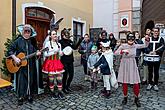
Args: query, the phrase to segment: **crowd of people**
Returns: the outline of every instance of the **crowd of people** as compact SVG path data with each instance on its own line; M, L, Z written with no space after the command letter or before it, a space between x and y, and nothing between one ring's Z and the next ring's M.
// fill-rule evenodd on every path
M141 38L139 32L130 32L126 34L126 42L124 42L120 39L116 40L113 33L108 34L104 29L98 38L97 42L91 41L89 34L85 34L82 38L81 36L75 44L70 38L70 29L64 28L61 32L61 40L57 34L57 30L51 29L43 45L43 48L48 48L47 51L42 52L36 47L32 41L32 34L33 29L31 25L25 24L23 28L21 35L13 42L8 51L8 56L12 57L15 63L19 65L22 61L17 56L21 51L27 55L31 54L36 52L36 56L31 58L27 59L28 63L26 66L21 67L17 73L18 77L17 80L17 84L18 104L22 105L24 100L28 100L31 104L33 101L32 95L33 93L34 76L36 69L36 60L42 55L44 56L44 60L40 69L41 69L44 74L47 74L48 80L47 84L49 87L51 96L57 99L61 100L65 98L64 94L68 94L72 92L71 83L74 77L74 67L73 63L74 61L73 50L79 49L77 50L81 55L81 64L83 65L84 73L84 81L91 81L91 89L96 91L97 85L99 80L103 81L103 88L101 92L105 98L109 97L111 93L111 87L118 88L118 83L121 83L124 97L122 103L123 105L127 104L128 90L128 84L133 85L133 88L135 99L134 101L138 108L141 106L139 98L139 94L140 88L139 83L148 84L146 90L151 90L152 88L156 91L158 91L159 69L162 55L165 47L163 38L159 37L159 28L155 27L152 32L150 29L146 29L146 32L143 38ZM143 62L143 78L141 83L139 71L140 73L139 65L141 65L140 60L142 58ZM57 86L57 91L54 87ZM144 57L141 57L143 53ZM55 86L55 82L57 82Z

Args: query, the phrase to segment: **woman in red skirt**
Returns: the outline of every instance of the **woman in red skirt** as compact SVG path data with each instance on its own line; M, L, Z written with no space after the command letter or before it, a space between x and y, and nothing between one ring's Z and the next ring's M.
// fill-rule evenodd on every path
M46 73L47 75L48 73L49 81L49 87L51 91L54 98L64 99L64 95L62 93L62 74L64 71L63 65L60 60L60 56L64 55L63 54L62 50L61 52L61 46L59 42L58 44L58 39L57 32L55 31L51 31L50 33L50 37L49 41L46 42L44 46L45 48L48 47L49 49L48 51L44 52L44 55L46 58L43 64L42 72ZM57 81L58 93L55 93L54 90L54 79L58 80Z

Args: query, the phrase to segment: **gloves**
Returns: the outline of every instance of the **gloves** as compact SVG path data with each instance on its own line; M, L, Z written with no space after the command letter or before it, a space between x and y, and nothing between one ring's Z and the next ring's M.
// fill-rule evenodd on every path
M21 62L21 60L17 57L15 57L13 58L16 64L20 64Z
M125 49L123 50L121 50L120 54L124 54L125 52L126 55L129 54L129 51Z

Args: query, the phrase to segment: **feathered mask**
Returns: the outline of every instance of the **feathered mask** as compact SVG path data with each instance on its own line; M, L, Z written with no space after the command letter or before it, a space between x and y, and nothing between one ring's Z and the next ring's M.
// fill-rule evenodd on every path
M59 23L64 19L62 18L61 18L57 21L55 23L54 17L53 17L50 22L50 31L54 30L58 30L59 28Z

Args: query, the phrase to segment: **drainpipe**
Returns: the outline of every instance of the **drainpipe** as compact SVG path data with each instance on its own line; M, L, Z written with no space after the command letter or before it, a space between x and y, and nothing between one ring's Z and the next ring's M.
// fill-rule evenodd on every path
M16 33L16 0L12 0L12 35L15 35Z

